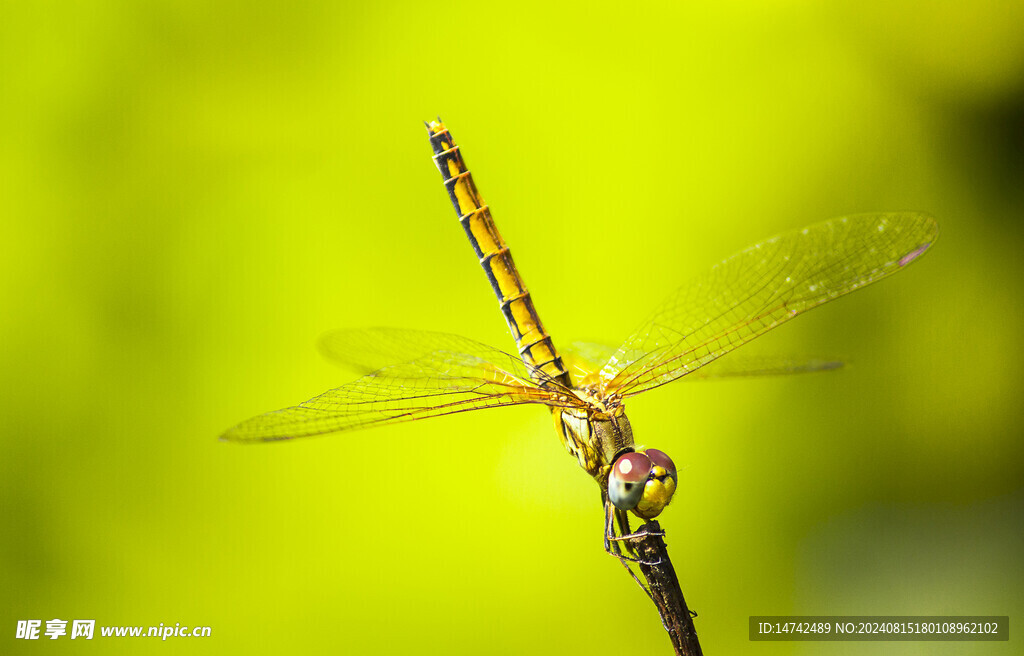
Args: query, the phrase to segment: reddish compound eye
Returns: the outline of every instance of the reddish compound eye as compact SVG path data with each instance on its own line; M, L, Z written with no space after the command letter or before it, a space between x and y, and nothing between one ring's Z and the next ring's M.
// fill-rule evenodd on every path
M645 453L650 459L654 466L663 468L674 481L678 483L677 471L674 463L668 455L661 451L656 449L646 449Z
M625 453L616 460L609 474L609 481L608 490L610 499L615 506L622 510L631 510L635 508L643 496L645 484L650 474L652 467L652 462L649 457L641 453Z

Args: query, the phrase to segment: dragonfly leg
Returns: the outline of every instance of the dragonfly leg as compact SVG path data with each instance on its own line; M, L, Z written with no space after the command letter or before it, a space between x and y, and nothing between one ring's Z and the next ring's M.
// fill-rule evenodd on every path
M638 558L631 557L623 554L620 542L614 534L616 509L611 504L606 502L605 506L606 510L604 544L606 552L616 557L630 576L652 601L655 599L648 587L637 575L629 563L640 562ZM632 551L632 547L626 542L626 547ZM628 518L626 521L628 527Z
M640 563L651 566L658 565L661 561L653 562L642 561L638 556L631 542L643 539L649 536L663 536L664 532L641 534L633 533L629 525L628 514L624 511L616 508L609 501L605 501L605 528L604 543L606 552L616 557L625 565L625 561ZM623 549L620 545L624 545L626 554ZM619 529L616 533L616 524Z

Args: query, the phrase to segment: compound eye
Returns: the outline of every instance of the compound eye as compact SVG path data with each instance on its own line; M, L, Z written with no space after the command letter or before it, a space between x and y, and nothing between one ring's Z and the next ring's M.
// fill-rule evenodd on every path
M641 453L625 453L616 460L609 474L609 483L608 487L609 497L613 504L621 510L632 510L637 506L643 496L645 485L652 468L652 461L648 456Z
M650 459L654 466L663 468L674 481L678 483L677 471L674 463L668 455L661 451L656 449L646 449L645 453Z

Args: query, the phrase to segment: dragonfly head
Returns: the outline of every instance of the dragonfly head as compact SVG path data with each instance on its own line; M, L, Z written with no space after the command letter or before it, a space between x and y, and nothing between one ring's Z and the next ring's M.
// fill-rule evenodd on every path
M631 511L641 519L652 519L661 513L671 500L678 481L677 472L673 461L662 451L655 449L642 449L622 454L615 461L609 474L608 488L609 498L618 509Z

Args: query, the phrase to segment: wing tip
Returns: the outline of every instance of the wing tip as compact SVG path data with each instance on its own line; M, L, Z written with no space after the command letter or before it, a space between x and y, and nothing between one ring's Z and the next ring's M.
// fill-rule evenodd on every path
M930 249L937 239L939 234L939 225L935 217L928 213L922 212L907 213L911 214L923 224L920 229L921 237L919 244L914 248L901 257L898 261L898 266L901 268L906 266L913 262Z
M294 436L287 435L277 436L255 437L244 437L233 434L233 431L228 431L218 437L218 441L223 443L242 444L252 444L285 441L294 439Z

